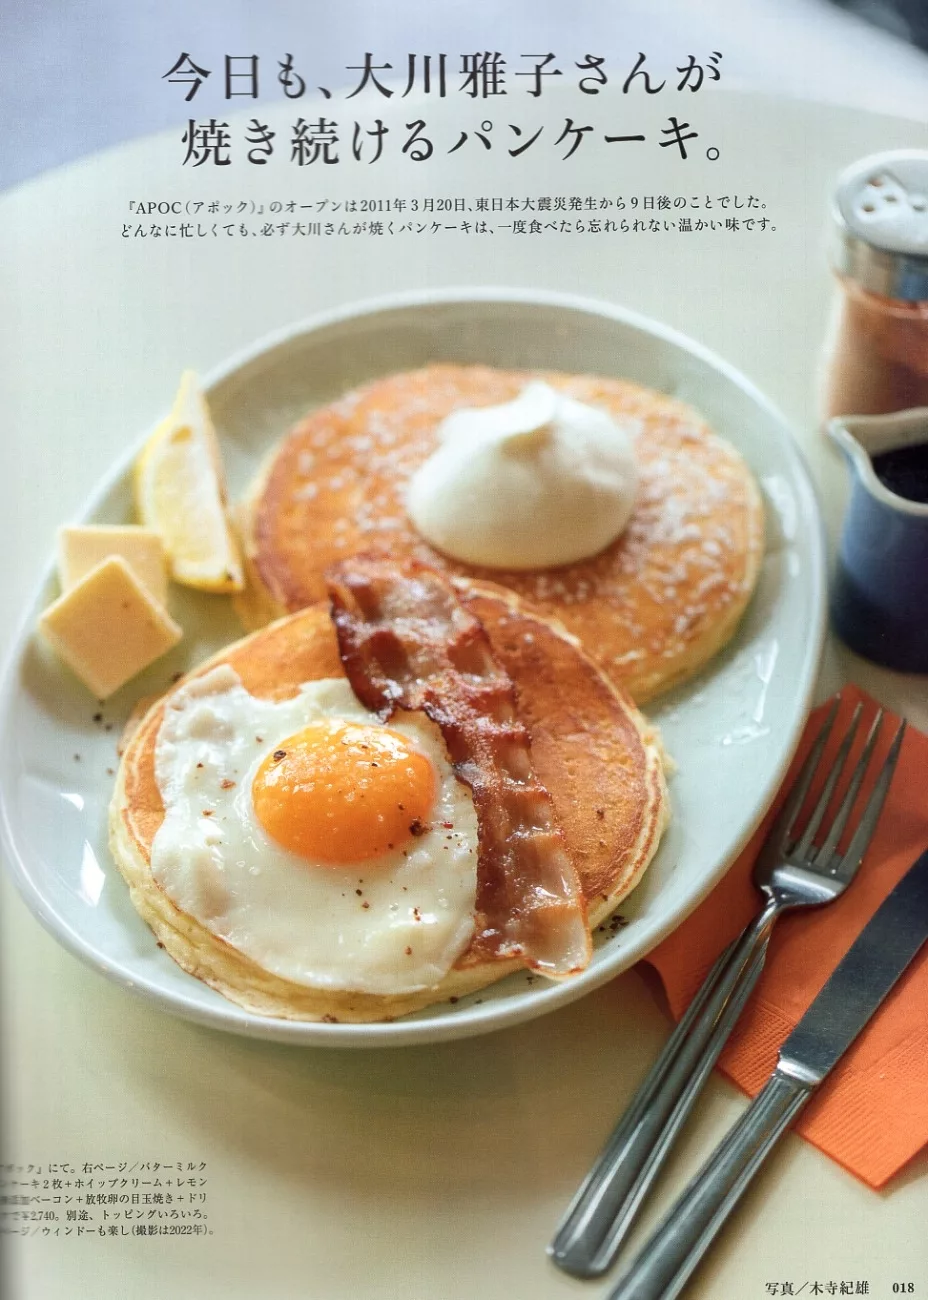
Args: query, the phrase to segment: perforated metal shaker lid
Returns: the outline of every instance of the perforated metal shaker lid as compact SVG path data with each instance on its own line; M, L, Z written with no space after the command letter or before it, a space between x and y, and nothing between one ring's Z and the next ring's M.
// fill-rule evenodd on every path
M906 301L928 301L928 150L896 150L870 156L851 165L839 176L832 207L836 229L832 255L834 268L871 292Z

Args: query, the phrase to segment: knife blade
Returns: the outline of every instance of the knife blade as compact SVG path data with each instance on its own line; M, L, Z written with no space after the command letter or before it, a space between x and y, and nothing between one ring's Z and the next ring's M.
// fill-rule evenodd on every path
M777 1069L781 1072L810 1080L814 1086L821 1082L864 1028L928 937L928 850L920 856L879 907L781 1048Z
M847 1051L928 939L928 850L924 851L881 904L781 1048L776 1067L760 1094L689 1185L607 1300L674 1300L690 1277L771 1149L843 1054Z

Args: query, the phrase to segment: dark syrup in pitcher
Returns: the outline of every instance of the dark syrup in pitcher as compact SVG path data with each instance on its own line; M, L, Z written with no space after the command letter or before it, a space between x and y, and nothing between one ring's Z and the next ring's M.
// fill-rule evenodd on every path
M872 463L875 474L882 484L898 496L917 503L928 503L928 441L910 446L894 449L872 456Z

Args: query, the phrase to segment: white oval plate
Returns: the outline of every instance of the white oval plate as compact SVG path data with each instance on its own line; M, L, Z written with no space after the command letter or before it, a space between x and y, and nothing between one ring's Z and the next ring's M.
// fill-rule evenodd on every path
M806 716L824 635L824 546L819 514L808 474L783 419L762 395L730 366L679 334L610 304L553 293L468 289L397 295L315 318L266 339L210 376L205 383L222 442L233 495L243 490L265 452L299 416L369 378L438 360L516 368L545 368L626 377L690 402L743 453L762 486L767 510L767 545L759 586L734 641L695 680L649 707L679 768L670 783L674 819L642 883L621 909L626 925L599 933L591 966L573 981L554 984L519 973L453 1005L445 1002L395 1022L367 1025L294 1023L250 1015L181 970L159 947L135 911L107 849L106 820L118 732L136 698L165 688L174 672L189 668L242 633L226 599L175 589L171 606L187 633L177 649L100 708L33 635L38 614L55 593L52 567L26 616L6 674L0 710L0 831L16 883L32 912L66 948L119 983L188 1018L230 1031L294 1043L346 1046L401 1045L453 1039L510 1025L565 1005L631 966L674 929L711 889L755 829L783 776ZM83 514L86 520L125 522L132 518L128 460L103 485Z

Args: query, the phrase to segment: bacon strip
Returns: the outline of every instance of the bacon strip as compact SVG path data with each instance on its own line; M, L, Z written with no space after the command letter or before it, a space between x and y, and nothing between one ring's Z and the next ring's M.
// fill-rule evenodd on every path
M361 702L385 720L398 708L423 711L440 727L457 777L471 788L478 819L477 929L468 957L473 961L520 956L529 966L550 977L567 976L587 966L592 951L582 890L549 795L534 773L527 729L517 716L515 685L495 661L485 627L462 606L447 578L421 564L400 566L382 558L358 556L334 566L326 574L341 658L349 681Z

